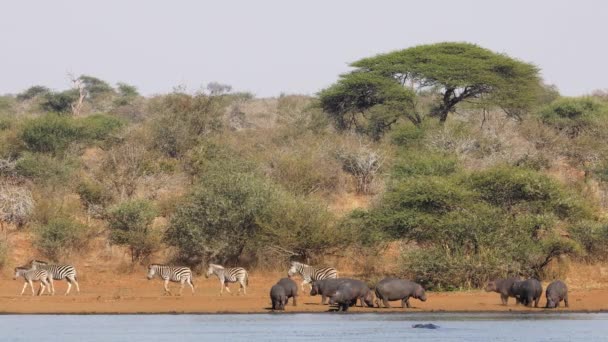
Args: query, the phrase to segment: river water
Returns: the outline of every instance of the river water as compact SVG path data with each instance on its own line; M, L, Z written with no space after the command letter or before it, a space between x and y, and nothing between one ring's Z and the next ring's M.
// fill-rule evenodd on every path
M537 313L533 314L489 313L464 314L458 313L419 313L355 314L325 313L321 314L276 314L168 315L0 315L0 341L168 341L313 341L317 340L330 341L484 341L608 341L608 313ZM414 324L432 323L440 327L436 329L412 328Z

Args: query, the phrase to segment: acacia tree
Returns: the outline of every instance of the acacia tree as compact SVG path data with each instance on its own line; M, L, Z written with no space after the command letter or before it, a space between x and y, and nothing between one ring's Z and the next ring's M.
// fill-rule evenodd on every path
M319 93L320 104L324 111L329 114L338 130L348 130L354 128L361 132L365 132L377 139L396 122L403 115L416 124L421 123L421 117L414 111L410 111L414 93L410 90L405 88L389 78L380 76L373 73L359 72L354 72L349 74L342 75L339 81L334 85L324 90Z
M429 114L438 117L441 123L445 122L449 113L454 111L456 105L465 100L486 104L500 106L508 114L517 117L534 102L540 84L539 69L535 66L469 43L444 42L435 44L423 45L362 59L351 64L355 69L352 74L367 73L391 79L403 86L418 92L425 90L435 90L439 96L439 101L434 105Z

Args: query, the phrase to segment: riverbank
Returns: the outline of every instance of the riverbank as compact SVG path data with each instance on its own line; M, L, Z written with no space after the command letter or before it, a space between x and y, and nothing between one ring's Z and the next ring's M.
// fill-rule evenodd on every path
M132 275L113 278L111 274L105 274L98 279L91 279L90 275L80 279L81 294L76 294L74 286L69 297L63 295L67 287L65 282L55 282L57 292L55 296L32 296L29 287L23 296L18 295L23 285L22 280L0 279L0 313L97 314L176 313L260 313L269 312L270 304L268 293L270 288L283 274L252 274L247 295L236 296L237 286L231 285L232 294L225 293L219 297L219 283L216 278L195 278L196 292L193 296L187 286L182 296L164 296L162 289L162 281L156 279L148 281L144 275ZM516 306L512 298L507 306L500 305L499 294L476 290L453 292L427 292L428 301L423 302L413 299L409 300L414 308L402 309L399 302L392 302L393 309L368 308L352 307L353 312L503 312L515 311L520 312L538 312L545 309L526 308L520 305ZM577 288L570 290L570 308L561 307L553 311L596 312L608 310L608 288L583 289ZM325 312L329 310L328 305L320 305L321 297L304 294L300 295L297 306L288 305L285 312ZM178 286L174 283L169 285L173 292L178 293ZM546 302L543 294L540 305L544 306Z

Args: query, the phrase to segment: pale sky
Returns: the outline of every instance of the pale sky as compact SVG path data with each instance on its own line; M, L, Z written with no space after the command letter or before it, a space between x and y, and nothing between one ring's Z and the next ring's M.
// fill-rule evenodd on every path
M69 87L66 73L93 75L114 84L120 81L136 85L144 95L169 92L177 85L185 85L193 91L212 81L229 84L238 90L249 91L260 97L275 96L284 93L314 94L335 81L338 75L349 70L348 63L375 54L439 41L467 41L540 66L546 81L557 85L563 95L580 95L608 87L608 0L528 0L506 1L476 0L356 1L307 0L207 1L183 0L164 1L148 0L36 0L4 0L0 17L0 93L16 93L36 83L60 90Z

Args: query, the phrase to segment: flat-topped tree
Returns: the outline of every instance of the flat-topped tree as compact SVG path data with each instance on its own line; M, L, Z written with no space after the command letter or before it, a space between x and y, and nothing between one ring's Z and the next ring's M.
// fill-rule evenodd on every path
M409 110L415 95L411 90L403 87L397 81L373 73L361 72L354 72L340 76L339 82L323 90L319 94L320 103L322 108L334 122L336 128L342 131L354 128L359 131L367 133L373 137L378 138L403 115L416 124L421 123L421 117Z
M439 92L440 100L432 109L430 115L439 117L440 122L445 122L449 113L454 111L457 104L465 100L472 100L482 103L499 106L509 115L517 116L535 102L540 83L539 69L535 66L469 43L444 42L435 44L423 45L362 59L350 65L358 69L353 72L371 73L396 80L403 86L410 86L416 90L433 89Z

